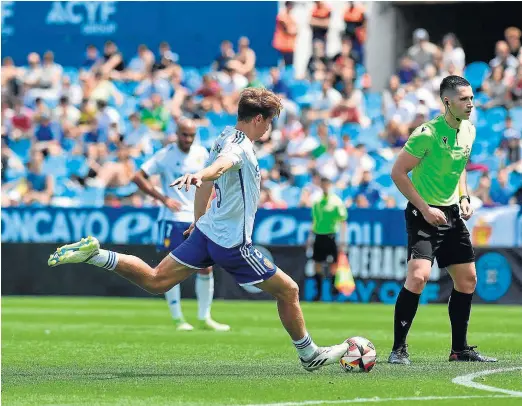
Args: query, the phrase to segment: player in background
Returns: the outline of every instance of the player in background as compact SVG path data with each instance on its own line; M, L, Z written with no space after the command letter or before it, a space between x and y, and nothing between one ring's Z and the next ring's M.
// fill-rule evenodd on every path
M48 266L55 266L66 263L85 262L114 272L152 293L164 293L200 269L217 264L231 274L240 285L254 285L275 297L281 322L291 338L296 349L302 366L310 372L326 365L337 363L348 348L348 344L344 343L330 347L318 347L307 332L299 300L299 288L297 283L254 248L251 239L255 217L260 197L260 172L253 146L254 141L258 140L269 130L272 120L279 114L282 107L280 101L274 93L262 88L248 88L242 92L239 102L237 123L235 127L227 127L215 142L205 169L194 173L189 173L179 178L170 185L187 190L196 185L195 208L195 222L189 227L190 237L162 260L160 264L153 268L137 257L100 249L98 240L89 236L76 243L60 247L49 257ZM217 196L206 210L214 186Z
M405 211L408 240L408 267L406 281L398 296L395 308L394 329L394 343L388 362L395 364L410 364L409 355L407 351L406 337L417 311L420 296L428 280L435 257L440 268L446 268L453 280L454 285L449 301L448 308L452 331L452 344L449 361L493 362L497 359L483 356L467 343L467 332L473 294L476 286L475 256L469 233L463 219L468 220L473 213L467 188L466 166L476 134L474 126L468 121L473 107L473 92L468 80L458 76L445 77L440 86L440 96L446 110L445 114L423 124L414 130L394 164L391 175L397 187L409 201ZM411 181L408 174L411 170L412 174Z
M185 172L196 172L203 169L208 157L208 152L203 146L193 145L196 133L196 126L192 120L183 118L178 122L177 135L177 142L169 145L159 151L141 166L140 170L134 175L134 181L143 192L163 203L158 216L158 224L157 249L161 252L169 252L178 247L185 239L183 234L194 220L194 208L195 190L190 190L186 192L168 186ZM198 319L200 328L221 331L227 331L231 329L228 325L218 323L212 319L210 313L214 290L214 280L211 266L198 271L196 276L195 289L198 302ZM181 308L181 296L179 284L164 294L177 330L184 331L193 331L193 326L185 321ZM149 178L154 175L160 175L162 189L161 193L154 187Z

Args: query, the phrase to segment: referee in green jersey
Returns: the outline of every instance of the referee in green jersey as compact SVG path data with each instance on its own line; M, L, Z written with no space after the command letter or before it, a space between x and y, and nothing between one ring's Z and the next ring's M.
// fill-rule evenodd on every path
M328 273L327 277L333 276L336 271L338 256L338 245L336 241L336 236L340 226L341 229L339 247L343 250L345 246L347 211L341 199L331 192L331 181L327 178L322 177L320 182L323 193L322 198L313 203L312 210L312 231L309 235L307 246L307 251L313 248L312 260L314 261L315 273L315 278L317 282L317 292L316 300L322 300L321 294L322 290L323 272L325 263L328 269ZM332 290L334 290L332 279Z
M423 124L414 130L394 164L391 176L397 187L409 201L405 213L408 242L408 267L406 281L397 298L394 321L394 343L388 362L395 364L410 364L406 338L417 310L420 296L428 280L435 257L440 268L447 268L454 284L448 306L452 332L452 344L449 361L495 362L497 360L480 354L467 344L467 331L472 299L476 284L475 257L468 230L463 220L469 219L473 213L467 191L465 167L468 161L476 133L474 126L468 121L473 107L473 91L468 81L458 76L447 76L441 83L440 96L445 107L445 114ZM408 174L411 170L412 174L411 181Z

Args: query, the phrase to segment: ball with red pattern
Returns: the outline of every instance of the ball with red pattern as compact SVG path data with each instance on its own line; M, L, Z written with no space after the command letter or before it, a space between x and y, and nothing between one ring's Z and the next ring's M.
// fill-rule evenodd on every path
M376 353L375 346L368 339L361 337L353 337L344 341L350 345L346 353L340 358L340 364L343 371L348 372L370 372L374 366L376 361Z

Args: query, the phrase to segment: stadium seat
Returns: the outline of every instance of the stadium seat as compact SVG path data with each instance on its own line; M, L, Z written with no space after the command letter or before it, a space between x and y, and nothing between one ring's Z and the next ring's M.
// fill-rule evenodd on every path
M292 207L297 207L298 204L300 199L301 192L301 188L300 188L296 186L290 186L292 187L288 187L281 190L281 197L287 204L289 208Z
M311 181L311 177L310 174L306 173L306 174L295 175L294 178L293 182L295 186L300 188L304 187L307 183Z
M510 108L509 114L512 119L513 123L513 127L519 130L520 131L522 131L522 107L515 107L511 109Z
M384 188L389 188L393 186L393 181L390 175L388 174L382 174L375 179L375 182L380 185Z
M133 182L132 182L127 185L119 187L113 188L107 188L105 192L106 195L114 195L119 198L122 198L127 197L137 192L138 190L138 186Z
M262 169L269 171L274 167L275 163L275 159L273 155L269 154L267 154L262 157L258 158L259 168Z
M31 139L27 138L23 138L16 141L9 141L8 145L15 154L25 163L29 162L30 157Z
M465 67L464 72L464 76L470 83L473 89L475 90L481 87L483 82L487 78L490 73L490 69L489 65L484 62L473 62Z
M341 137L345 135L349 135L351 140L353 140L357 139L361 131L361 127L359 124L353 123L345 123L341 128Z
M104 197L105 189L101 188L91 187L86 187L78 196L78 201L82 207L102 207L104 204Z
M482 172L478 171L468 171L467 174L467 181L469 190L475 190L478 186L480 178L482 174Z
M89 168L86 158L82 155L75 155L69 157L67 161L67 176L69 177L73 176L84 177L88 174Z
M306 81L298 81L291 85L290 90L291 97L293 100L297 100L308 94L311 88L310 82Z
M522 186L522 174L514 171L509 173L509 183L512 187L515 191L516 190Z
M486 115L487 125L495 131L498 132L502 131L505 127L505 119L507 116L507 110L503 107L494 107L486 111Z
M42 172L48 175L52 175L56 178L60 178L62 177L67 178L68 176L67 163L68 159L66 155L58 155L56 156L48 156L45 160L43 164Z
M373 121L382 116L382 97L381 93L369 93L365 95L366 115Z

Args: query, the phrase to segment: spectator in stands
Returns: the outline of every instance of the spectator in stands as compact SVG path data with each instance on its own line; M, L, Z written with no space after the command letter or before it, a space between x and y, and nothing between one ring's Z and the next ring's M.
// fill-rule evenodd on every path
M291 11L294 5L292 1L286 1L283 8L281 9L276 18L276 24L272 46L280 52L285 66L289 66L293 65L295 43L297 35L297 24L291 13Z
M355 89L353 80L346 80L344 83L343 98L339 104L331 111L332 123L339 125L347 123L359 123L362 127L366 127L370 124L370 120L364 115L364 99L361 89Z
M144 44L139 44L137 51L137 55L132 58L125 72L124 79L131 81L136 81L138 82L146 78L148 73L151 72L153 66L155 61L155 57L152 51Z
M408 56L401 58L400 67L398 71L398 76L400 80L401 84L407 84L413 81L419 72L419 68L417 64L413 59Z
M330 61L326 54L325 43L320 40L315 40L313 43L313 47L312 54L308 62L307 69L308 74L310 79L313 80L317 71L321 71L325 73L328 69L330 65Z
M328 178L333 182L337 182L341 173L347 168L347 160L346 153L342 148L338 148L337 139L332 137L327 140L327 150L315 159L315 167L320 176Z
M404 146L410 134L409 130L408 125L404 124L400 124L392 119L387 122L385 130L381 134L381 138L385 140L390 147L396 150L396 152Z
M42 151L36 149L31 152L31 158L28 164L27 185L27 189L22 199L23 203L27 205L37 203L35 204L49 205L54 192L54 180L52 176L43 173L43 169L44 155Z
M92 71L98 69L103 60L100 57L98 49L93 44L88 45L86 50L85 59L81 66L81 71Z
M370 207L370 203L367 198L364 194L356 194L355 197L355 207L361 209L371 208ZM349 199L348 202L350 201Z
M284 79L281 78L281 73L279 68L275 67L270 69L270 84L266 87L280 97L283 96L288 99L291 98L290 88Z
M518 67L519 63L517 58L510 54L509 45L504 41L497 41L495 49L495 58L490 61L490 65L492 69L493 69L499 66L503 68L508 75L514 76Z
M103 63L101 66L101 71L104 76L109 77L114 80L118 80L122 77L122 73L125 69L125 63L123 57L121 53L118 49L115 43L109 40L105 42L103 58Z
M135 90L135 95L139 97L140 102L151 97L153 93L157 93L161 95L162 99L166 101L171 97L172 92L172 88L169 82L166 78L161 75L160 70L152 68L146 75L145 79L141 81L137 88Z
M331 77L327 77L323 82L321 92L313 97L313 100L310 107L311 107L307 114L307 119L310 121L314 121L320 119L328 119L330 116L331 110L341 102L343 95L333 88L333 80Z
M353 49L352 42L351 38L347 36L343 36L341 43L341 52L334 56L332 60L332 70L336 76L335 84L336 84L342 80L342 73L345 68L349 68L354 69L356 63L362 63L359 53Z
M517 27L508 27L504 33L505 39L508 44L511 55L516 58L520 58L522 54L521 36L522 34L521 30Z
M512 119L510 116L507 116L505 122L505 128L503 134L503 139L502 139L498 149L496 155L499 156L505 155L506 159L506 163L509 165L517 162L522 159L521 154L521 140L522 136L520 130L513 128Z
M41 97L52 99L56 99L59 88L60 81L63 70L62 66L58 64L54 61L54 55L52 51L47 51L44 55L41 75L40 80L40 89L46 89L45 94Z
M4 57L2 61L1 76L1 81L2 97L18 97L21 95L22 87L22 83L20 80L21 70L14 65L14 60L10 57Z
M357 186L362 181L363 175L365 171L372 171L375 167L375 161L367 152L366 147L362 144L358 144L349 158L348 163L347 170L340 179L347 177L352 186Z
M41 78L41 70L42 70L40 57L38 53L32 52L28 56L27 60L28 66L25 70L23 80L24 84L29 88L35 88L39 87L40 82Z
M310 26L312 33L312 41L319 40L326 44L327 40L327 35L330 22L331 13L331 9L325 2L321 1L315 1L314 7L313 7L310 19Z
M117 152L117 162L105 162L100 168L94 181L89 183L94 186L108 188L116 188L131 185L136 168L134 161L130 156L130 152L128 147L121 145Z
M165 133L169 121L170 115L167 109L164 104L160 94L154 93L149 101L144 102L144 108L141 115L141 121L150 128L153 132L158 133Z
M408 125L412 122L415 117L416 109L413 103L405 99L405 91L401 87L393 96L393 104L388 106L385 110L384 114L387 121L395 121L399 124L404 124Z
M302 189L300 199L298 206L301 207L305 207L309 208L312 207L313 203L319 199L320 199L323 194L321 186L321 177L316 170L311 170L311 181L306 184Z
M275 198L270 188L262 187L260 191L260 195L259 206L260 208L269 209L286 209L288 206L286 202Z
M413 44L408 50L408 55L411 59L421 70L425 68L426 65L434 63L434 56L440 52L439 48L434 44L429 41L429 35L427 31L422 28L418 28L413 33Z
M498 171L496 178L493 179L491 183L490 195L493 202L502 205L506 205L511 203L515 191L508 181L508 171L504 168Z
M9 138L12 140L17 140L21 138L28 138L32 136L33 124L33 112L28 108L24 106L21 100L16 100L14 104L14 109L12 112L12 117L9 119L7 116L8 121L4 123L4 116L2 121L2 125L6 125L9 130Z
M232 42L228 40L221 41L220 49L220 53L216 57L212 65L212 69L215 71L222 71L235 56L233 48Z
M387 88L384 89L382 93L382 111L385 111L390 108L394 105L394 96L395 94L401 86L400 78L396 75L392 75L389 80Z
M493 68L491 76L484 82L482 87L484 92L489 96L490 100L483 105L478 104L481 108L488 109L497 106L503 106L507 103L508 89L506 85L503 80L504 70L503 65L498 65Z
M514 106L522 106L522 59L520 64L517 70L517 74L513 81L513 85L511 89L511 96L512 102Z
M363 6L352 1L348 1L345 9L343 17L345 25L344 35L352 39L356 49L360 52L362 51L362 45L365 39L365 25L366 21L365 10Z
M37 98L35 99L34 106L33 117L33 122L38 123L40 120L42 116L50 116L51 113L49 108L42 98Z
M59 103L53 111L52 115L53 121L58 122L63 129L69 129L77 126L79 122L80 118L80 111L70 103L67 96L63 96L59 99Z
M436 67L432 64L428 64L424 69L425 75L423 85L424 88L429 91L433 94L438 94L442 80L442 76L438 74Z
M91 163L91 166L94 167L95 171L98 169L97 164L103 161L107 155L108 151L108 132L101 130L96 117L92 117L86 126L82 126L83 133L82 136L82 144L84 145L86 154Z
M373 180L372 172L369 170L364 170L362 173L361 179L355 193L357 197L357 195L361 195L365 197L369 204L369 205L374 207L379 203L380 199L380 189Z
M129 148L129 154L133 157L137 157L145 155L150 155L154 152L151 141L151 135L149 129L145 125L141 123L138 113L132 113L129 117L130 125L123 138L123 144Z
M97 114L96 116L100 130L104 132L108 132L111 126L115 126L119 132L119 125L121 118L119 112L113 107L109 106L107 102L103 100L99 100L96 102L97 110Z
M66 97L73 105L77 106L81 103L83 96L83 92L81 87L77 84L72 84L69 76L63 75L61 79L61 87L58 93L59 98Z
M246 76L246 77L248 81L247 88L263 88L265 87L263 83L258 79L256 70L254 69L249 72Z
M481 175L477 188L473 191L473 195L479 199L484 207L490 207L494 205L494 203L490 195L491 183L491 179L488 172L486 172Z
M228 66L233 68L238 74L246 76L250 73L255 69L256 59L256 55L254 51L250 46L250 40L246 37L241 37L238 42L238 53L234 57L228 64Z
M286 148L286 157L285 162L288 166L290 170L290 174L294 177L308 173L309 158L310 154L317 146L317 141L308 134L308 129L303 130L300 123L297 120L297 128L293 129L293 131L286 132L283 129L283 134L287 137L288 141ZM289 115L288 120L290 121L294 119L293 115Z
M100 71L96 71L94 75L90 74L84 76L83 92L83 96L95 102L100 100L109 103L112 97L117 105L123 105L123 96L114 85L112 81L108 80Z
M173 70L179 60L179 55L171 51L170 45L166 41L160 42L159 51L159 57L153 65L153 70L157 70L161 72L163 77L167 78L171 76Z
M461 46L459 42L454 33L449 33L444 36L442 43L443 43L442 55L444 68L448 69L449 64L453 63L458 70L463 71L465 64L465 55L464 51Z

